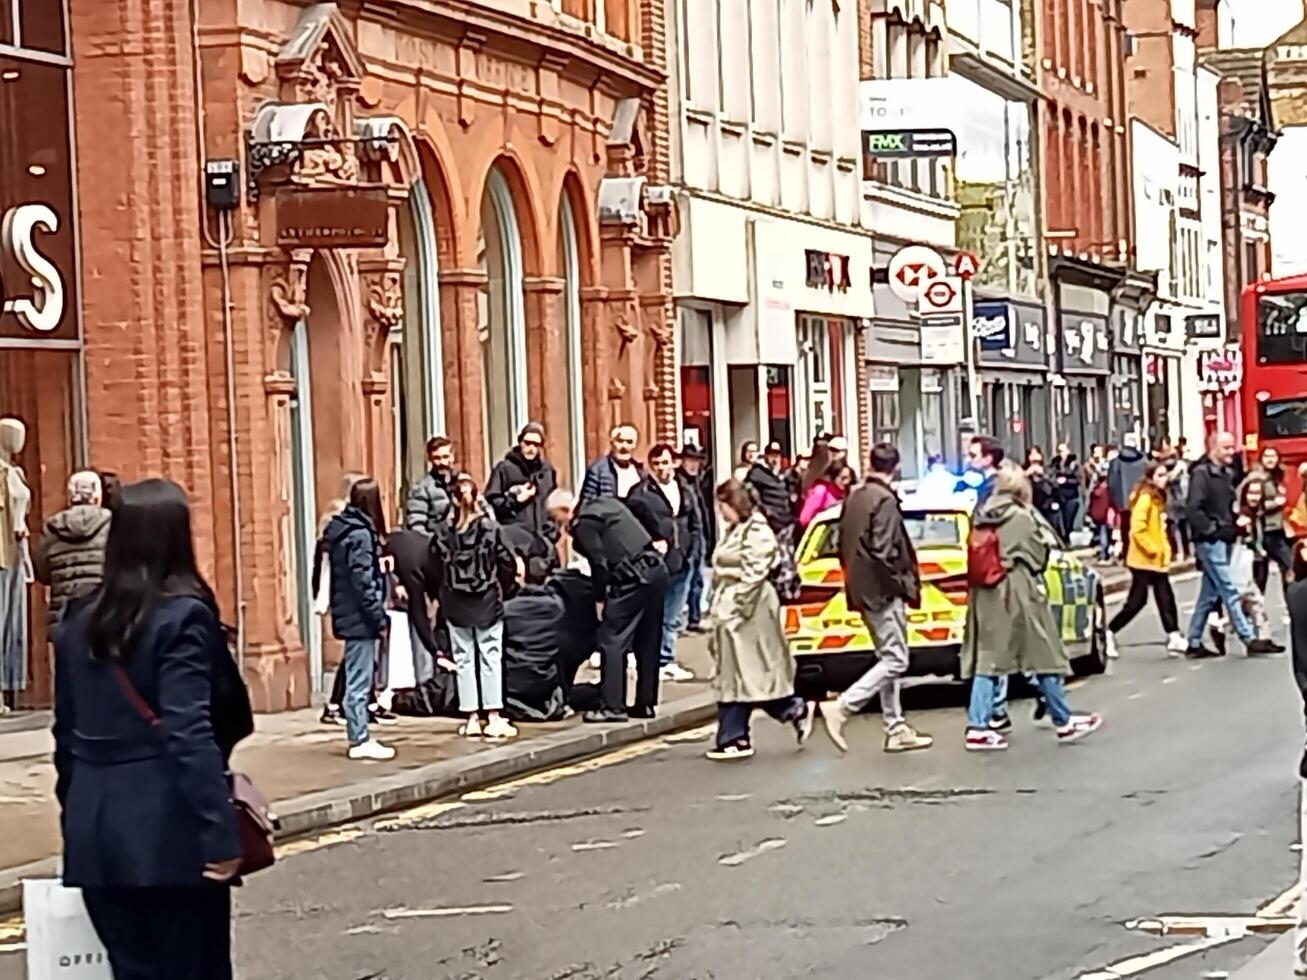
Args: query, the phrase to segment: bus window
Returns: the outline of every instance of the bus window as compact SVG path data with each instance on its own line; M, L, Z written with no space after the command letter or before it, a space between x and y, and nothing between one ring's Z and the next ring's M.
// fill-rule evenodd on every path
M1300 397L1289 399L1273 400L1260 403L1260 435L1263 440L1302 437L1307 435L1307 398Z
M1267 293L1260 297L1258 305L1258 345L1257 356L1259 364L1307 364L1307 293L1287 293L1279 294Z

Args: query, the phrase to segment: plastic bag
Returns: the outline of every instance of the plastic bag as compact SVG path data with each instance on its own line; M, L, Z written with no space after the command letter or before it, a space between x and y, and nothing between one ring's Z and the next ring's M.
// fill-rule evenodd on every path
M114 980L109 960L86 910L80 889L65 887L59 879L28 879L23 881L23 902L27 939L27 980Z

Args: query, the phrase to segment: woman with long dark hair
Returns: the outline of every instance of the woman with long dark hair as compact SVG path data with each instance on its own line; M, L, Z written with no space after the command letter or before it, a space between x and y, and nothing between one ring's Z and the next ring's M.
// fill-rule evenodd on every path
M366 476L352 485L347 506L329 522L323 536L330 564L330 606L334 636L344 641L345 692L343 705L351 760L386 761L395 757L395 750L369 736L368 702L372 689L377 648L387 629L386 586L381 566L381 544L387 532L379 485L375 479Z
M150 480L122 487L107 543L103 583L95 593L72 601L55 637L56 671L54 729L57 797L62 809L64 884L82 888L87 909L118 979L227 980L232 977L230 946L230 884L240 865L241 841L225 772L231 751L253 728L249 699L227 645L215 597L195 565L189 505L180 486L165 480Z
M1293 580L1293 551L1286 528L1286 513L1288 502L1288 493L1284 471L1279 452L1275 447L1267 446L1262 451L1255 474L1263 480L1264 535L1263 540L1264 554L1255 561L1254 572L1257 587L1265 594L1269 578L1270 565L1273 563L1280 567L1282 584L1286 597L1288 584Z
M834 459L828 465L824 474L810 486L803 500L798 519L798 526L801 532L819 515L829 509L842 503L847 497L852 480L852 470L844 460Z

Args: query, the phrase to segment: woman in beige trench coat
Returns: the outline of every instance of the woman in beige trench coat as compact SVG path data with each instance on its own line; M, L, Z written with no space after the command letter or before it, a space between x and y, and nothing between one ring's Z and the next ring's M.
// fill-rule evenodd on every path
M776 537L745 487L733 479L719 486L715 497L727 529L713 556L713 586L709 602L710 648L716 665L712 688L718 702L718 730L715 748L706 755L714 761L732 761L753 756L749 720L755 708L761 708L776 720L793 725L801 745L812 730L813 708L794 694L795 664L782 630L779 597L768 576L775 563L778 546Z

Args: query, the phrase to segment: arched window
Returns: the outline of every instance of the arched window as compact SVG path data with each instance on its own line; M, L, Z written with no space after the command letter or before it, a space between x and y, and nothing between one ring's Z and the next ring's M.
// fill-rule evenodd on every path
M410 188L409 207L400 212L399 229L400 250L405 259L404 282L404 320L393 347L392 388L394 395L397 489L404 495L411 483L426 471L425 443L429 436L446 432L443 390L443 365L435 213L425 180L419 178Z
M487 279L481 295L479 326L483 367L483 409L487 457L492 463L514 445L517 433L528 420L526 337L523 289L523 260L521 235L510 188L504 176L496 169L491 169L480 212L479 264Z
M570 458L573 487L579 487L586 465L581 309L581 270L578 238L574 215L570 202L564 193L560 211L560 239L561 265L565 280L564 295L568 381L568 411Z

